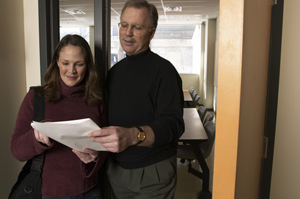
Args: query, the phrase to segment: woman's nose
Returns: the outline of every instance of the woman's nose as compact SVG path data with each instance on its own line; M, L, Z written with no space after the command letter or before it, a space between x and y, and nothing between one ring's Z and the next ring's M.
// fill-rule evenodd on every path
M76 73L76 69L75 65L71 65L69 69L69 72L72 73Z

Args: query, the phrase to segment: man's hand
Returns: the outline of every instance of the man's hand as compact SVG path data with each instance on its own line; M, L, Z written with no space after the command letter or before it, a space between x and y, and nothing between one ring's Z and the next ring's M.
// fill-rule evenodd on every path
M92 132L88 134L92 139L95 142L101 143L103 147L105 147L108 151L117 153L123 151L128 147L137 143L137 132L136 128L127 128L111 126L109 127L104 128Z

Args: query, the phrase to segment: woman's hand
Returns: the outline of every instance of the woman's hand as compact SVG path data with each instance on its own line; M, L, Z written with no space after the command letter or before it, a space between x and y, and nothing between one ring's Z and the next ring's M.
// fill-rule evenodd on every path
M91 162L96 161L96 160L98 156L98 151L92 150L93 149L84 148L83 150L84 152L79 151L74 149L72 151L78 156L80 160L86 164L90 163Z
M45 135L34 129L34 134L37 141L48 146L52 145L51 144L51 142L48 136Z

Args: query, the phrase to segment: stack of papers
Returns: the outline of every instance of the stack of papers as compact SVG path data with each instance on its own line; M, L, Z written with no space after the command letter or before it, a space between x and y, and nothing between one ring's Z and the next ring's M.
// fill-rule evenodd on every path
M84 119L74 120L67 121L55 122L39 122L33 121L31 124L32 127L43 134L71 148L79 151L83 151L83 148L88 148L99 151L106 151L106 149L99 143L92 141L92 138L88 137L88 133L100 129L100 127L89 118Z

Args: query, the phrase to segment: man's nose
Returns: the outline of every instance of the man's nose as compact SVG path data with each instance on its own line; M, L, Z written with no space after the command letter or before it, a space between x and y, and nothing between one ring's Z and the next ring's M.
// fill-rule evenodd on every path
M132 26L128 26L127 30L126 31L126 35L132 35L133 33L133 27Z

